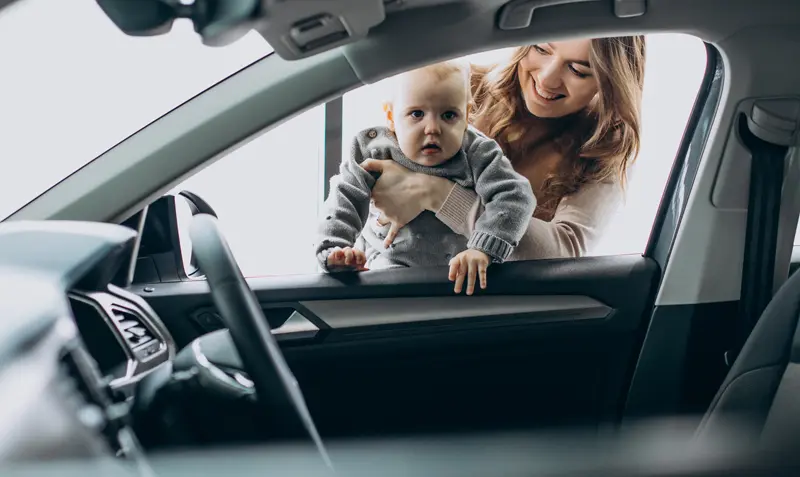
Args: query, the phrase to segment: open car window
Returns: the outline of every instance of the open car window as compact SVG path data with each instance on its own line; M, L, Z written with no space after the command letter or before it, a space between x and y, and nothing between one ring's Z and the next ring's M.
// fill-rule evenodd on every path
M617 211L598 244L588 252L592 255L608 255L642 253L648 240L662 195L696 97L706 71L707 53L702 40L690 35L669 33L647 35L647 47L641 115L642 125L641 148L638 157L628 173L629 182L624 203ZM360 130L386 122L385 115L379 106L389 93L390 82L382 81L348 92L343 98L343 157L349 154L350 138ZM505 48L467 56L465 60L484 67L508 62L515 48Z
M342 97L338 108L333 102L310 109L259 136L173 188L172 193L187 190L200 196L214 207L220 219L222 228L245 276L313 274L319 271L314 249L318 237L316 233L326 184L339 169L339 161L348 155L353 136L362 129L387 124L382 104L389 94L388 79L351 90ZM642 138L640 155L629 172L624 203L617 209L599 241L586 255L593 256L640 254L644 251L693 106L707 71L708 57L704 43L696 37L682 34L654 34L647 36L647 56L642 103ZM472 64L484 66L494 64L508 58L512 49L499 49L468 56L463 59ZM182 227L188 226L189 218L183 218ZM186 249L183 256L190 257L190 250Z
M3 66L3 80L0 89L0 126L3 130L0 151L4 168L0 174L0 221L116 144L180 104L246 66L272 52L268 43L254 31L227 47L214 48L203 45L188 21L176 21L170 34L156 37L133 37L123 34L102 11L94 0L51 1L47 0L28 0L14 4L0 13L0 61Z

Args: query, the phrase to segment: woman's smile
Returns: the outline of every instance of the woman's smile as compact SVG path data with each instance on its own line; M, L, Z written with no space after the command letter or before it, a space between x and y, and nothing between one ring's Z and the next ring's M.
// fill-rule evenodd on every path
M534 99L538 102L543 105L548 106L554 102L559 100L565 97L565 95L556 93L550 92L540 86L532 76L531 78L531 88Z

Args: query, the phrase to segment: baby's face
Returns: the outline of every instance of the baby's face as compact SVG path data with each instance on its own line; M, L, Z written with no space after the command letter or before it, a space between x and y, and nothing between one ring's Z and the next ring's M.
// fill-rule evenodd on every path
M436 75L423 70L406 74L400 81L391 109L393 126L401 150L412 161L425 166L436 166L452 158L461 147L467 126L467 86L465 80L457 74L452 74L441 80Z

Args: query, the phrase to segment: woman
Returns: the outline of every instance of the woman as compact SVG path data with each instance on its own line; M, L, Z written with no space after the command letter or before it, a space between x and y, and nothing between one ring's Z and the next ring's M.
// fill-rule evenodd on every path
M563 41L522 47L516 50L508 64L486 69L472 67L473 105L469 122L499 143L517 171L530 181L538 203L528 230L509 260L519 260L583 256L596 241L623 199L627 170L638 154L640 139L640 109L643 86L645 51L644 36ZM481 210L480 202L475 192L461 187L446 179L412 172L392 161L368 160L363 165L364 169L382 173L372 192L373 203L383 212L381 223L391 223L392 235L424 210L429 210L454 231L468 236ZM460 292L461 279L456 281L456 293Z

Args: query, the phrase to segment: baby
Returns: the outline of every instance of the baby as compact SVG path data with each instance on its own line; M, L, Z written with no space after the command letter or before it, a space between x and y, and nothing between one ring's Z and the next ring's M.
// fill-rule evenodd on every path
M449 279L456 282L456 293L467 277L467 294L472 293L477 275L482 289L486 289L486 270L491 262L503 262L511 253L524 233L532 216L536 203L529 181L515 171L497 143L467 124L470 100L469 66L455 61L448 61L407 72L396 77L391 100L384 105L388 126L369 128L358 133L351 144L351 156L343 159L339 174L332 179L330 193L323 207L319 241L315 252L324 271L380 269L403 267L450 265ZM393 240L386 238L391 226L378 224L379 212L370 206L371 189L377 179L359 165L368 158L393 160L410 170L447 178L467 188L473 188L481 198L484 209L468 239L447 227L431 211L424 211L399 231Z

